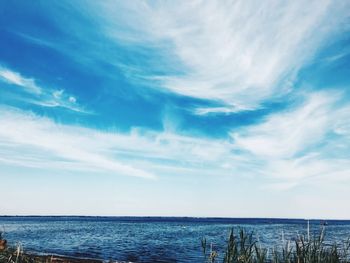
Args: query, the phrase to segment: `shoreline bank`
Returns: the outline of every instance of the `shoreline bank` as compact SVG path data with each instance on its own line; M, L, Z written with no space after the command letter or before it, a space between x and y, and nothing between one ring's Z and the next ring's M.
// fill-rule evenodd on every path
M75 257L53 254L43 254L41 255L36 253L19 251L21 250L17 249L11 248L7 248L0 252L0 263L14 262L37 263L94 263L128 263L123 261L111 260L107 260L88 258Z

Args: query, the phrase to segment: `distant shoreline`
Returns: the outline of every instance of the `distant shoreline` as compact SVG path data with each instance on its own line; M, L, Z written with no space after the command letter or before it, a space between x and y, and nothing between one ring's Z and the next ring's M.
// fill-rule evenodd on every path
M32 218L65 219L63 218L78 219L98 219L127 221L131 221L133 222L137 221L162 222L176 222L180 221L185 222L199 222L208 223L212 222L221 223L250 223L254 222L261 223L276 223L280 222L287 223L298 223L302 224L308 221L315 223L332 222L332 223L343 222L350 222L350 219L316 219L294 218L267 218L259 217L255 218L245 217L204 217L170 216L96 216L74 215L0 215L0 218L26 218L24 219Z

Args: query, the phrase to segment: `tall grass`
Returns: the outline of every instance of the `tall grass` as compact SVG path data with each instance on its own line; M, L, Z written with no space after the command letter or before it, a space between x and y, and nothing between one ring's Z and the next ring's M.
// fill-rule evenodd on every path
M222 262L227 263L344 263L350 262L350 239L344 242L328 244L324 241L324 228L322 228L319 234L312 237L308 234L305 238L304 234L299 236L293 241L289 240L285 241L283 237L281 246L272 248L263 247L259 241L253 236L253 232L248 233L242 228L235 233L232 228L230 232L223 255L219 255L215 250L215 257L211 256L214 254L212 250L208 254L206 238L202 240L202 249L204 258L204 262L218 262L218 256L221 256Z
M38 262L23 253L23 248L21 244L19 242L16 247L17 248L8 248L3 251L0 252L0 263L6 262L9 263L33 263Z

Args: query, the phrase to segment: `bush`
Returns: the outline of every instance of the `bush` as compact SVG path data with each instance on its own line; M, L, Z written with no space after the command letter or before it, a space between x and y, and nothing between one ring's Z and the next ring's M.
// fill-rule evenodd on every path
M323 227L319 234L311 238L301 235L294 241L283 241L282 247L270 249L262 247L262 245L253 237L253 232L248 233L243 229L238 230L237 234L234 233L233 228L230 232L223 258L223 263L307 263L342 263L349 262L350 239L340 244L327 245L324 241L324 229ZM212 246L208 253L206 239L203 237L202 244L202 249L204 258L204 262L217 262L218 256L218 251L213 251Z

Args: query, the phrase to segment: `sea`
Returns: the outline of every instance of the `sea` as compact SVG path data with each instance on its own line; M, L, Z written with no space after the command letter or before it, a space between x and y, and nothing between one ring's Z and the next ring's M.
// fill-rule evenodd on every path
M338 220L271 219L261 218L202 218L180 217L90 217L68 216L42 217L34 216L0 216L0 230L11 246L21 245L25 252L39 254L52 254L72 257L100 259L106 261L112 260L122 262L191 262L195 263L203 262L203 255L201 245L202 238L206 238L208 246L212 246L213 250L218 251L219 259L224 255L225 243L231 230L237 231L242 228L249 232L253 232L254 237L264 246L271 248L281 246L284 240L293 240L299 235L307 235L308 225L310 235L317 235L322 227L325 227L325 241L330 242L338 242L347 240L350 236L350 221Z

